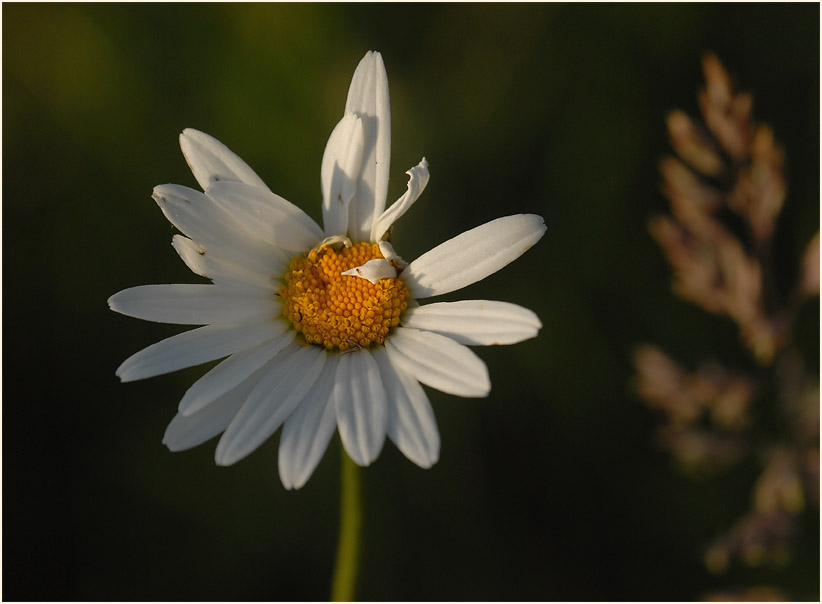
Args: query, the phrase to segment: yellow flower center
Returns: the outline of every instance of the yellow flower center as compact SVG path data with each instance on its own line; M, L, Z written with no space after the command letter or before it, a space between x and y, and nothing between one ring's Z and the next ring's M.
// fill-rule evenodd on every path
M336 251L328 246L296 256L292 259L284 278L285 284L278 292L285 302L283 314L304 337L307 342L342 351L352 348L384 343L391 330L399 324L400 315L407 307L408 289L399 278L382 278L376 284L357 276L342 276L342 272L362 265L370 260L383 258L378 245L362 242Z

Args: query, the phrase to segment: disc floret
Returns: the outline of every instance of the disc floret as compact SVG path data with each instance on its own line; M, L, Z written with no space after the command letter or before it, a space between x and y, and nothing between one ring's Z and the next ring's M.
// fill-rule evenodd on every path
M393 328L398 326L402 312L407 308L408 289L401 279L395 278L383 278L374 283L354 275L341 275L345 271L363 265L370 260L383 258L379 245L365 242L348 245L325 245L293 258L284 277L285 284L278 292L285 302L283 314L308 343L322 346L328 350L341 350L383 344Z

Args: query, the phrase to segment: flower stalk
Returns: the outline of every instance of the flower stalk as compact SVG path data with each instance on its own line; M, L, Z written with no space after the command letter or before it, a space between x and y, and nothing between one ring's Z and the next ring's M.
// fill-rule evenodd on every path
M343 449L341 453L341 489L340 528L337 553L334 570L331 594L331 600L335 602L344 602L353 601L356 591L358 573L361 548L362 517L361 473L359 468L350 458Z

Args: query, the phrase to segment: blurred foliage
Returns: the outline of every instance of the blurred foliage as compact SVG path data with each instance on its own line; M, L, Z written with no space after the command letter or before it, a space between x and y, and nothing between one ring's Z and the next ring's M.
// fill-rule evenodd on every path
M729 373L715 359L690 374L654 345L641 345L634 354L637 392L649 406L663 412L666 422L658 431L660 440L686 472L717 472L746 458L763 466L752 492L752 508L713 542L705 555L706 567L717 574L726 570L731 562L757 566L767 563L783 566L790 561L794 544L804 538L802 517L807 505L819 514L819 375L794 347L794 328L799 310L811 301L819 303L819 233L813 237L796 270L782 262L775 266L773 244L786 195L783 152L768 125L752 121L753 96L736 90L717 57L708 53L702 61L706 84L697 97L704 122L677 110L669 113L666 121L672 145L678 157L666 157L661 163L663 190L671 205L672 216L654 216L648 228L672 267L674 293L708 312L724 315L738 326L740 339L760 371L737 375ZM795 274L795 283L788 286L783 271Z
M701 561L705 546L747 508L758 468L744 465L694 483L675 469L653 438L657 418L630 393L631 351L641 341L659 342L690 367L708 355L745 370L754 362L739 351L732 322L700 312L671 295L669 267L645 228L648 217L666 209L656 164L669 150L663 117L675 106L693 114L702 54L713 50L744 88L755 92L755 114L773 127L787 153L789 189L776 245L777 261L794 268L819 224L819 7L815 4L520 4L7 4L3 4L3 598L9 600L321 600L328 597L337 526L339 452L335 442L304 490L286 493L276 475L276 437L234 468L215 468L212 444L172 455L159 442L184 390L203 371L195 369L132 384L120 385L113 370L130 354L180 328L142 323L108 312L106 298L129 285L196 281L169 246L173 231L149 197L153 186L165 182L194 185L175 138L184 127L196 127L220 139L247 161L274 190L320 219L319 168L325 141L341 114L352 71L367 49L381 50L389 72L393 120L390 200L405 190L404 171L426 156L433 176L427 191L395 229L394 246L407 259L468 228L507 213L540 212L550 228L543 241L507 269L452 296L503 299L534 309L545 324L539 338L512 347L477 350L490 367L494 390L486 400L464 400L429 391L443 438L441 460L431 471L418 470L390 445L365 475L366 527L361 597L376 600L686 600L768 584L798 600L819 598L819 512L804 518L807 536L789 565L708 574ZM811 366L819 363L819 309L810 304L799 313L798 345Z

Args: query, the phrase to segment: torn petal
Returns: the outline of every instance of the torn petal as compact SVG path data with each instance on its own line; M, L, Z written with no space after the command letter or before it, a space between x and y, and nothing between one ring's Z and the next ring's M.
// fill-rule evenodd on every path
M372 259L363 265L342 272L341 274L347 276L356 276L367 280L375 285L380 279L387 278L396 278L397 274L396 270L392 264L384 259Z

